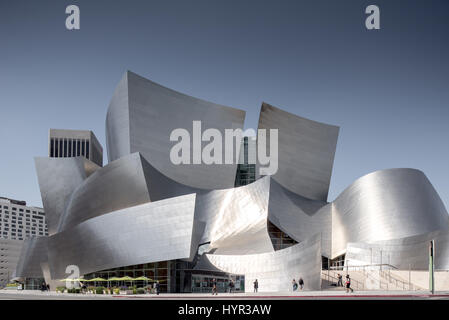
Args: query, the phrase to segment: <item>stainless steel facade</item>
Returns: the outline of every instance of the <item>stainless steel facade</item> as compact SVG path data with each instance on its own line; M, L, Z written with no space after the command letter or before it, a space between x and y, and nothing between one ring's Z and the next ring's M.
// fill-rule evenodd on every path
M318 234L298 244L275 252L258 254L234 255L204 254L196 267L197 270L208 270L212 271L219 270L232 274L245 275L245 291L252 293L253 283L257 278L259 285L259 292L292 291L292 280L295 279L303 278L306 290L319 290L321 287L321 250L320 235Z
M445 248L447 240L448 214L436 191L422 172L412 169L391 169L374 172L357 180L329 204L327 198L339 128L299 117L263 103L259 123L259 129L279 129L279 171L272 176L262 177L246 186L234 187L237 165L173 165L168 157L173 143L169 141L170 132L177 127L191 131L192 120L201 120L205 128L216 128L220 131L242 127L245 112L196 99L163 87L128 71L117 86L109 107L106 122L106 132L109 164L101 168L92 166L83 158L36 158L36 165L42 197L49 224L50 237L30 240L22 252L17 271L19 277L42 277L43 271L53 280L66 277L65 270L68 265L78 265L82 275L117 267L171 260L195 261L199 245L205 250L195 269L245 275L247 291L256 277L260 282L260 291L289 291L293 278L303 277L307 289L320 289L321 256L334 258L347 252L347 258L366 262L366 246L383 246L388 250L399 252L395 263L402 266L401 261L416 261L415 268L421 268L425 252L407 244L419 243L417 248L430 238L436 236ZM293 240L288 248L274 247L269 228L274 226ZM449 252L445 249L440 251L442 261L449 259ZM389 249L390 243L398 243L398 249ZM388 241L380 245L375 241ZM440 265L447 269L446 261Z
M388 169L374 172L360 178L342 192L332 204L332 257L345 253L348 242L369 242L381 240L389 240L423 234L442 229L447 230L449 226L448 214L439 196L427 178L421 171L413 169Z
M144 204L113 212L87 220L70 229L59 233L48 238L48 244L49 262L52 278L62 278L66 277L65 268L69 265L78 265L81 274L128 265L141 264L154 261L161 261L175 259L186 259L191 260L196 252L202 232L204 228L204 224L194 219L195 199L195 194Z
M435 257L434 261L436 270L449 270L449 233L445 230L443 231L436 231L416 236L390 240L367 243L348 243L345 259L345 264L351 266L375 265L384 264L389 265L401 270L429 270L429 244L431 240L435 240ZM383 267L388 269L388 266Z
M76 188L81 185L87 176L84 164L86 160L82 157L68 158L43 158L39 157L35 159L35 164L43 205L45 209L49 235L55 234L58 230L58 226L72 195Z
M106 123L107 145L109 162L131 153L138 152L156 169L174 181L192 187L204 189L217 189L234 187L236 164L190 165L186 164L174 165L169 160L170 148L176 142L170 142L169 138L172 131L179 128L186 129L190 134L191 139L193 139L192 122L201 119L202 130L213 128L219 130L224 137L224 129L242 129L245 116L245 111L220 105L195 98L164 87L129 71L128 70L117 87L110 104L107 115ZM202 141L202 146L208 144ZM240 146L240 141L235 142Z
M339 127L317 122L291 114L266 103L262 103L258 127L260 129L278 129L278 172L273 176L274 180L290 191L307 198L314 200L327 201L328 192L339 131ZM270 150L269 143L267 149Z
M143 160L138 152L112 162L96 171L74 190L72 194L64 215L60 222L58 231L62 231L74 226L83 221L103 214L148 202L151 200L149 195L146 177L142 165Z
M27 278L43 278L43 272L40 264L48 261L48 251L47 242L50 237L33 237L25 240L25 242L21 252L16 271L14 277Z
M216 249L215 253L220 254L247 254L254 253L273 252L274 249L268 234L267 226L268 214L268 201L270 177L266 177L251 184L241 187L224 190L215 190L203 195L198 195L197 204L198 220L206 222L206 228L201 242L210 242L211 248Z

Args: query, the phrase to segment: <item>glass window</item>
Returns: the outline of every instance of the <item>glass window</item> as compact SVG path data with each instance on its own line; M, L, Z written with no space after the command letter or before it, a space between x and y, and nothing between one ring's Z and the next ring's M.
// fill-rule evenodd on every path
M82 140L81 147L81 155L84 156L85 156L85 140Z
M63 155L63 150L64 152L63 145L63 139L60 139L59 142L59 157L62 157Z
M54 153L54 157L58 157L59 155L59 148L58 139L53 139L55 140Z
M72 139L69 139L68 142L68 157L72 157Z
M54 140L53 137L50 141L50 157L54 157Z
M67 139L64 139L64 150L63 148L64 152L64 157L67 157L67 150L68 152L67 148L68 150L67 146L68 148L67 143Z

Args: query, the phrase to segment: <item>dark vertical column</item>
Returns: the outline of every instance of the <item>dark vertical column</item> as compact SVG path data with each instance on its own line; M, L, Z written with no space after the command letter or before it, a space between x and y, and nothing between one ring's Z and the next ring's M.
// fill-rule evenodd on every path
M72 157L72 139L68 139L68 157Z
M81 140L81 155L84 156L85 156L85 140L83 140L85 139Z
M63 157L66 158L67 156L67 140L68 139L64 138L64 148Z
M86 140L86 158L88 159L92 158L90 157L89 146L89 140Z
M56 138L54 139L55 143L55 150L54 157L58 157L59 155L59 146L58 139Z
M80 156L81 154L81 150L80 146L81 142L80 140L77 140L77 156Z
M50 157L54 157L54 140L52 137L50 140Z
M59 153L58 157L62 157L63 155L63 139L59 139Z

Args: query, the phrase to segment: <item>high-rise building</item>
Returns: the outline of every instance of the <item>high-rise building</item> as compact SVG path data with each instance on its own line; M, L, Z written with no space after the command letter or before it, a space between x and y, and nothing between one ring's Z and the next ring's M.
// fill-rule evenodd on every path
M82 130L50 129L49 136L49 157L61 158L83 156L87 159L101 166L103 165L103 150L101 145L92 131Z
M45 214L42 208L27 206L25 201L21 201L0 197L0 287L6 284L12 276L16 268L23 245L24 239L34 236L48 236L48 231L45 219Z
M4 239L0 237L0 288L6 285L11 279L17 266L23 246L24 242L23 240L18 240Z
M241 145L239 159L239 163L237 167L235 183L235 187L244 186L256 181L256 163L255 165L256 157L256 137L251 137L245 136L241 141Z

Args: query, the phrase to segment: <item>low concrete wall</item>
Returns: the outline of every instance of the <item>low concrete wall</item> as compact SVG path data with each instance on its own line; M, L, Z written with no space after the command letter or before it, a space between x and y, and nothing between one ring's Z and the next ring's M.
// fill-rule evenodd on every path
M406 282L410 280L413 285L418 286L424 289L429 289L429 271L413 271L409 272L408 270L391 270L391 275L396 278L398 278ZM434 282L436 291L444 291L449 290L449 271L435 271L435 278Z

